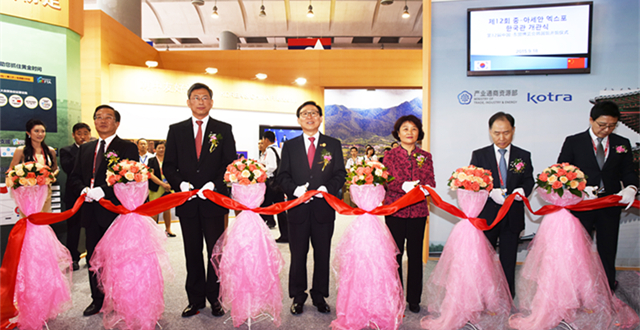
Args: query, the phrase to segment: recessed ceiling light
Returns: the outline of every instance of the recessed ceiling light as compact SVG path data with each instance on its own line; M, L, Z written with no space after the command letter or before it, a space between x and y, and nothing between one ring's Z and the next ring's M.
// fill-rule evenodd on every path
M263 73L258 73L257 75L256 73L256 78L260 80L263 80L267 78L267 75Z
M308 80L302 77L299 78L298 78L294 81L299 85L305 85L307 81Z
M158 66L158 62L156 61L146 61L145 64L150 68L154 68Z
M213 68L209 67L205 69L206 73L209 74L215 74L219 71L218 70L217 68Z

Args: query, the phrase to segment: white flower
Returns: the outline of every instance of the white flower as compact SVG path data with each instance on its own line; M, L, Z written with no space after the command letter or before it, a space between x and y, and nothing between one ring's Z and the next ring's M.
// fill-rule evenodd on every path
M248 170L247 169L243 170L241 174L243 176L241 177L248 178L249 178L251 174L252 173Z
M261 176L262 175L262 171L258 169L257 169L253 171L254 176L257 178Z
M235 174L230 174L229 177L230 182L237 182L237 178Z
M22 165L17 165L15 168L15 174L20 177L23 177L25 174L24 169Z
M33 163L29 164L24 165L25 170L30 171L32 170L34 165L33 164Z
M128 172L123 176L129 181L133 181L135 176L132 172Z
M43 165L39 163L35 163L36 168L38 171L42 169L43 167L44 169L44 165Z
M466 180L468 176L463 172L459 172L461 173L458 173L457 179L460 181L464 181Z
M375 175L378 176L382 176L383 172L381 169L376 169L374 172Z

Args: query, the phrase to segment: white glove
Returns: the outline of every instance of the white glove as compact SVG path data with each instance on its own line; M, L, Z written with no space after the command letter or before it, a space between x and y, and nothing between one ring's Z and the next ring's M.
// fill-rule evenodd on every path
M503 190L499 188L494 188L490 193L490 198L496 203L500 205L504 204L505 200L505 198L503 194Z
M195 187L188 182L183 182L185 181L181 182L179 187L180 187L181 192L184 192L192 190Z
M81 192L81 196L83 194L87 194L87 193L90 189L89 187L85 187ZM92 202L92 199L87 196L85 196L85 202Z
M328 192L327 188L323 185L324 186L321 186L317 189L316 190L323 192L328 193ZM324 198L322 194L320 193L319 193L315 195L315 197L320 198Z
M105 194L102 188L98 187L94 187L96 188L89 189L86 196L95 201L99 201L100 199L104 198Z
M587 195L583 196L584 201L585 200L589 200L598 198L597 197L597 193L598 187L596 186L586 186L584 190L582 191Z
M294 190L293 195L296 197L300 197L307 191L308 183L307 183L304 185L299 186Z
M419 185L420 180L415 180L417 181L407 181L402 184L402 190L406 192L404 193L407 193L413 189L418 183Z
M428 190L422 186L420 186L420 188L424 194L425 196L426 197L430 195ZM431 186L427 185L429 188L433 188Z
M211 181L206 183L200 189L197 194L198 197L205 200L207 199L203 194L204 191L207 190L213 191L214 187L215 187L214 185Z
M512 194L517 193L522 194L520 195L525 196L525 193L523 188L517 188L513 190ZM520 201L524 200L520 196L516 195L515 198L516 201Z
M624 210L628 210L632 205L635 200L635 196L637 191L632 186L628 186L619 192L618 191L617 195L622 197L620 201L618 202L621 204L627 204L627 206Z

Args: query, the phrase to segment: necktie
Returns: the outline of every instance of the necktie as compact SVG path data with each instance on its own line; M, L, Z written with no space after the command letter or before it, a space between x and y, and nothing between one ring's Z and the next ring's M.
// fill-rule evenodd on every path
M507 151L507 149L499 149L499 151L501 155L499 165L499 169L501 177L501 188L506 188L507 170L507 166L505 158L505 154Z
M597 142L596 158L599 168L602 169L605 161L605 154L604 149L602 144L603 138L597 138L598 144ZM600 181L600 188L603 188L604 186L602 179Z
M202 125L203 121L199 120L195 121L198 125L198 130L195 139L195 145L197 157L198 160L199 158L201 153L202 145Z
M307 157L308 155L308 161L310 169L312 168L313 164L314 157L316 149L314 143L315 139L314 137L310 137L309 140L311 142L309 147L308 150Z
M93 177L95 181L96 175L96 173L100 167L102 162L104 158L105 148L105 140L100 140L100 144L94 160L94 166Z

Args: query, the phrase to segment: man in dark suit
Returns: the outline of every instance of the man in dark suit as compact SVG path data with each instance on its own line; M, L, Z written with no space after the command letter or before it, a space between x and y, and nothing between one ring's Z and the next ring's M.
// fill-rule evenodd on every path
M612 132L617 126L620 115L618 107L614 102L605 101L596 103L592 108L590 115L590 128L586 131L566 138L557 162L567 162L580 168L587 177L587 186L585 190L589 198L594 198L595 191L599 197L617 194L622 197L621 203L629 208L635 199L638 185L638 176L634 173L633 156L630 141ZM620 223L621 207L612 207L598 210L579 212L573 212L579 219L588 232L592 235L595 228L598 252L605 270L611 290L614 291L617 285L615 278L616 271L615 264Z
M64 147L60 149L60 163L63 170L67 175L64 198L65 210L71 209L79 195L74 193L72 182L70 178L80 146L89 140L91 128L85 123L80 122L75 124L72 129L72 135L74 139L74 144ZM67 242L66 246L69 250L72 257L74 271L79 269L80 252L78 250L78 246L81 229L80 216L79 212L66 220L67 228Z
M236 159L236 147L231 125L214 119L208 116L213 104L211 89L206 85L197 82L189 88L187 104L192 113L192 117L184 121L171 125L167 136L163 172L174 191L188 191L197 187L201 191L210 190L229 196L228 188L223 181L226 166ZM193 316L206 305L205 298L210 302L213 316L223 316L224 312L218 300L219 290L218 278L211 263L212 250L224 230L224 218L229 213L227 209L209 201L200 193L198 198L193 198L176 208L176 213L180 219L187 270L186 288L189 303L182 313L183 318ZM206 264L208 265L206 275L203 258L203 237L206 242L208 255Z
M121 119L118 111L108 105L99 105L94 112L94 124L99 136L98 140L88 142L80 146L76 160L70 178L75 196L86 193L85 203L81 209L81 223L86 230L87 264L90 268L90 260L96 246L117 215L107 210L97 202L104 197L117 205L121 205L114 193L113 188L107 185L106 178L107 161L104 156L107 152L114 151L121 160L127 159L138 160L137 146L133 143L119 138L116 134ZM102 306L104 294L99 288L95 273L89 269L91 292L93 301L84 311L84 317L99 313Z
M515 121L512 115L502 112L498 112L489 119L489 130L493 141L492 145L473 151L470 164L490 170L494 180L494 187L479 217L487 220L487 224L492 224L507 195L517 192L524 196L528 196L534 187L533 170L530 153L511 144L515 130ZM506 277L512 297L515 297L515 271L518 242L520 234L525 228L524 215L524 205L521 198L517 197L506 215L499 224L484 233L495 249L499 242L499 255L502 267Z
M344 183L346 174L340 141L319 133L318 129L322 122L322 108L311 100L302 104L297 110L298 121L304 134L288 141L284 144L281 162L276 179L290 200L301 196L308 190L316 190L330 193L335 196ZM312 287L310 291L313 304L322 313L330 313L330 308L323 299L329 295L330 247L334 228L335 212L323 198L321 194L317 194L313 199L289 210L289 240L291 255L289 279L289 296L294 299L290 310L292 314L301 314L307 297L307 257L310 239L314 250L314 270Z

